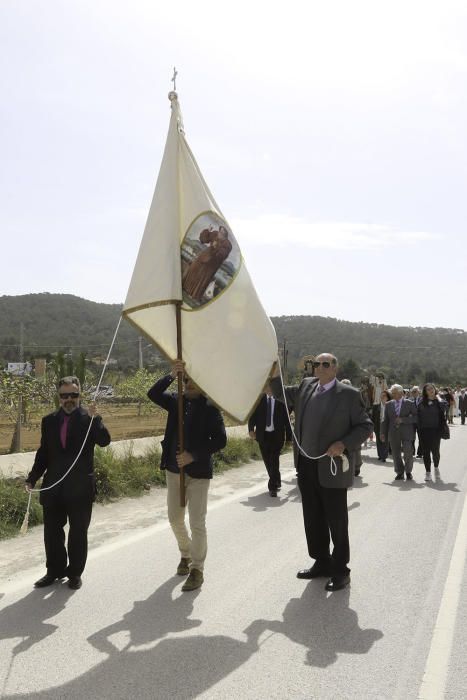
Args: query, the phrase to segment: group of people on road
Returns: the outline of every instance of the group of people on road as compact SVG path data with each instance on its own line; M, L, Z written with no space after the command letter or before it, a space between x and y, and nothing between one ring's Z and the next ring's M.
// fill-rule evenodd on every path
M279 459L284 443L292 440L290 413L294 416L294 459L301 496L306 543L313 565L298 571L297 577L302 579L327 578L326 590L335 592L350 584L347 491L361 467L361 446L375 433L378 458L384 462L392 455L397 480L412 480L416 430L419 438L418 455L423 457L427 480L431 480L431 463L439 477L440 440L449 435L447 401L432 383L424 384L421 394L416 386L408 394L400 384L394 384L388 389L383 375L375 376L369 400L347 380L338 381L338 359L328 352L315 357L300 384L284 387L276 364L262 396L248 422L249 437L257 440L267 472L269 495L276 497L281 488ZM26 490L31 491L40 477L44 476L40 498L44 514L44 536L47 572L34 586L42 588L68 576L70 589L79 589L87 555L87 535L95 493L93 459L94 445L107 446L111 437L93 403L86 411L80 404L81 389L78 377L70 376L60 380L58 390L60 409L42 420L40 445L31 471L26 480ZM178 360L173 363L171 372L157 381L148 392L148 398L168 412L162 448L161 469L166 470L168 518L181 556L175 573L187 577L181 589L190 592L202 586L207 548L206 520L209 485L213 475L213 454L226 446L226 432L221 412L202 393L185 371L184 361ZM183 376L183 450L179 449L178 394L169 391L176 376ZM467 409L467 391L461 388L458 403L463 425ZM183 505L180 500L181 474L184 493ZM68 521L69 527L67 548L64 527Z
M379 403L373 406L373 419L378 459L385 463L390 453L393 459L396 480L413 480L413 470L414 458L422 458L425 466L425 481L432 481L431 467L434 466L435 478L440 478L440 448L441 440L450 438L448 423L453 422L449 417L449 402L446 398L446 390L439 391L433 383L426 383L421 390L417 385L405 390L400 384L394 384L389 388L382 386L379 396ZM467 391L460 388L458 404L461 408L462 424L465 424L465 414L467 410ZM416 449L416 439L418 435L418 445Z

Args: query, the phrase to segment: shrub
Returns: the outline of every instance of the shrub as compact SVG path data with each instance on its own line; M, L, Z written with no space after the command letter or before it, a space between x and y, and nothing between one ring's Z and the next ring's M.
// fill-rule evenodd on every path
M109 502L125 496L138 496L153 485L165 486L165 472L160 470L160 449L156 447L141 456L135 456L131 447L121 456L117 456L111 448L95 448L94 466L96 478L97 495L96 500L101 503ZM23 479L0 479L0 539L17 534L23 521L26 510L28 497L24 489ZM226 470L260 458L258 443L248 438L229 438L225 448L213 456L215 474ZM42 522L42 510L37 497L32 497L29 524L31 526Z
M131 447L125 452L123 456L117 457L111 448L101 448L97 447L95 451L94 467L96 476L97 501L104 503L125 496L135 496L140 494L150 485L165 484L165 477L159 468L160 464L160 450L156 448L139 457L135 456Z
M22 479L8 479L0 478L0 539L10 536L17 533L23 521L26 512L28 500L28 495L25 491L24 487L24 483ZM42 522L42 508L39 504L38 499L33 496L31 503L29 518L29 525L31 526Z
M242 465L252 460L261 459L259 447L257 442L248 438L237 438L233 437L228 439L227 444L222 450L213 455L214 473L220 473L229 468Z

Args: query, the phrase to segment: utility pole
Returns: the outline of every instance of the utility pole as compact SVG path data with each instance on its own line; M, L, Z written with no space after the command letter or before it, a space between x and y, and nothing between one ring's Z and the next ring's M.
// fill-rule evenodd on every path
M287 381L287 375L288 355L287 344L287 340L288 339L284 338L283 343L283 349L282 353L283 357L283 375L284 381L288 382Z
M142 345L143 337L139 336L139 368L140 370L143 369L143 352Z
M18 397L18 413L11 448L11 453L17 453L22 451L22 431L23 409L23 399L21 390ZM24 325L21 321L20 326L19 362L24 364ZM24 374L20 377L20 381L24 381Z

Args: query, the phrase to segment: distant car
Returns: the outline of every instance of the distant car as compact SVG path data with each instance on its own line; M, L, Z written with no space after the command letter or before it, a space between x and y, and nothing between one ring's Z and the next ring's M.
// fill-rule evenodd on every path
M101 385L97 394L97 398L109 398L114 397L114 390L112 385ZM88 388L91 394L95 394L97 387L93 386Z

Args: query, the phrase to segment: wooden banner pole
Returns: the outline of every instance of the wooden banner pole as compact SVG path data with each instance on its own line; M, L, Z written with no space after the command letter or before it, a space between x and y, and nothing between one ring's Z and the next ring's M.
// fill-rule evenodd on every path
M178 392L178 452L181 453L184 451L184 413L183 390L183 372L177 372ZM177 359L182 361L182 342L181 319L181 302L177 302L175 306L176 310L177 353ZM185 477L184 468L180 466L180 506L185 508Z

